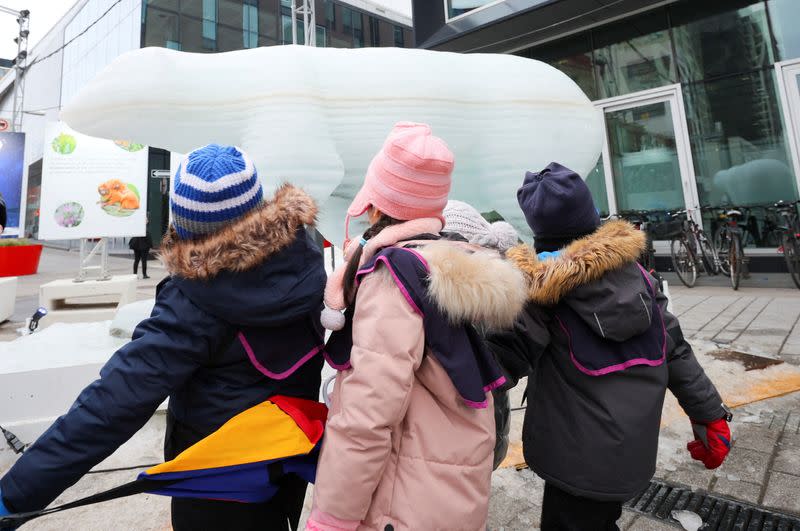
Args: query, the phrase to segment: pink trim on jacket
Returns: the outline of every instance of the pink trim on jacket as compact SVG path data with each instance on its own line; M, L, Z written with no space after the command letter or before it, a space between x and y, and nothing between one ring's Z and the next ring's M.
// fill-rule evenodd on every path
M323 355L327 363L333 368L339 371L349 370L352 366L349 360L344 364L336 364L328 354L327 352L323 351Z
M506 383L507 380L505 376L502 376L493 382L487 385L483 388L485 392L490 392Z
M359 270L356 276L357 280L360 277L373 272L377 267L379 262L382 262L388 269L396 285L399 289L408 303L417 314L424 317L424 314L414 301L410 294L400 280L388 259L384 256L378 256L375 260L374 265L368 269Z
M556 316L559 325L567 337L571 360L577 369L583 373L592 376L601 376L626 369L633 366L644 365L653 367L662 365L666 358L666 340L664 343L662 357L657 360L652 360L645 358L635 358L622 363L596 370L592 370L585 367L578 361L573 352L571 335L559 317ZM664 326L662 318L662 327Z
M282 380L288 378L308 361L320 352L324 347L324 345L317 346L305 355L287 370L279 373L272 372L262 365L257 359L251 346L242 332L238 332L238 338L254 367L262 373L270 378L277 380Z

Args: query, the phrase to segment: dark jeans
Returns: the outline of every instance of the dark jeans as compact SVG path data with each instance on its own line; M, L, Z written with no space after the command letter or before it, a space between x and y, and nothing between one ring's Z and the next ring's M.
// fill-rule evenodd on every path
M138 273L138 266L141 259L142 265L142 271L144 276L147 276L147 263L149 252L149 250L134 250L134 258L133 273L136 274Z
M306 491L307 483L295 475L288 475L281 479L282 485L277 494L266 503L252 504L209 500L172 498L172 526L174 531L288 531L297 529Z
M616 521L620 518L622 510L622 502L614 501L598 501L572 495L556 487L550 483L546 483L542 510L541 525L541 531L619 531Z

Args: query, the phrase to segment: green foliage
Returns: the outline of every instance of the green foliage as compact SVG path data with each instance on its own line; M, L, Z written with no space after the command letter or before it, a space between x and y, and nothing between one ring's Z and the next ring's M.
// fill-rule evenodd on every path
M4 238L0 240L0 247L16 247L34 245L30 240L17 238Z

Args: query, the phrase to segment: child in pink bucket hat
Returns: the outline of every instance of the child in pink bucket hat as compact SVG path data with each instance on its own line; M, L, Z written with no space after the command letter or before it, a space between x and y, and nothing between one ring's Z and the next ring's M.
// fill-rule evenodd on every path
M375 251L411 236L427 233L435 234L442 230L444 223L443 211L447 203L454 163L453 154L443 140L432 135L430 126L420 123L402 122L395 125L378 153L368 167L364 183L349 207L345 221L345 260L352 265L350 275L374 255ZM339 268L329 279L325 292L325 309L322 314L322 324L328 330L341 330L345 321L342 312L347 307L345 294L351 286L345 280L345 268ZM360 217L369 211L378 222L374 224L353 247L349 234L350 217Z
M330 277L326 288L323 324L334 331L325 347L327 361L338 370L314 489L314 504L306 529L321 531L428 529L485 530L495 443L494 409L491 392L505 382L502 372L473 325L495 329L510 328L524 307L526 291L522 274L496 252L441 236L455 158L443 140L433 135L428 125L412 123L397 124L369 166L364 184L349 209L347 218L369 214L370 227L363 236L345 244L346 264Z

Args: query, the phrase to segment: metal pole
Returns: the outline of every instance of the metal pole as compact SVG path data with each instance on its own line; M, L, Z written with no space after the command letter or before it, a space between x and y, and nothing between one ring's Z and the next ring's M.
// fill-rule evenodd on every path
M292 42L294 45L298 45L297 39L296 16L297 11L296 6L296 0L292 0L291 11L292 36Z
M25 10L18 13L17 20L19 27L19 33L16 39L18 46L18 53L15 62L15 71L14 92L12 118L12 130L16 132L21 132L22 128L24 95L25 87L25 70L27 59L27 44L29 32L29 11Z
M303 16L303 24L305 36L304 44L308 46L316 46L316 33L315 10L315 5L314 0L302 0L302 7L299 8L298 13Z

